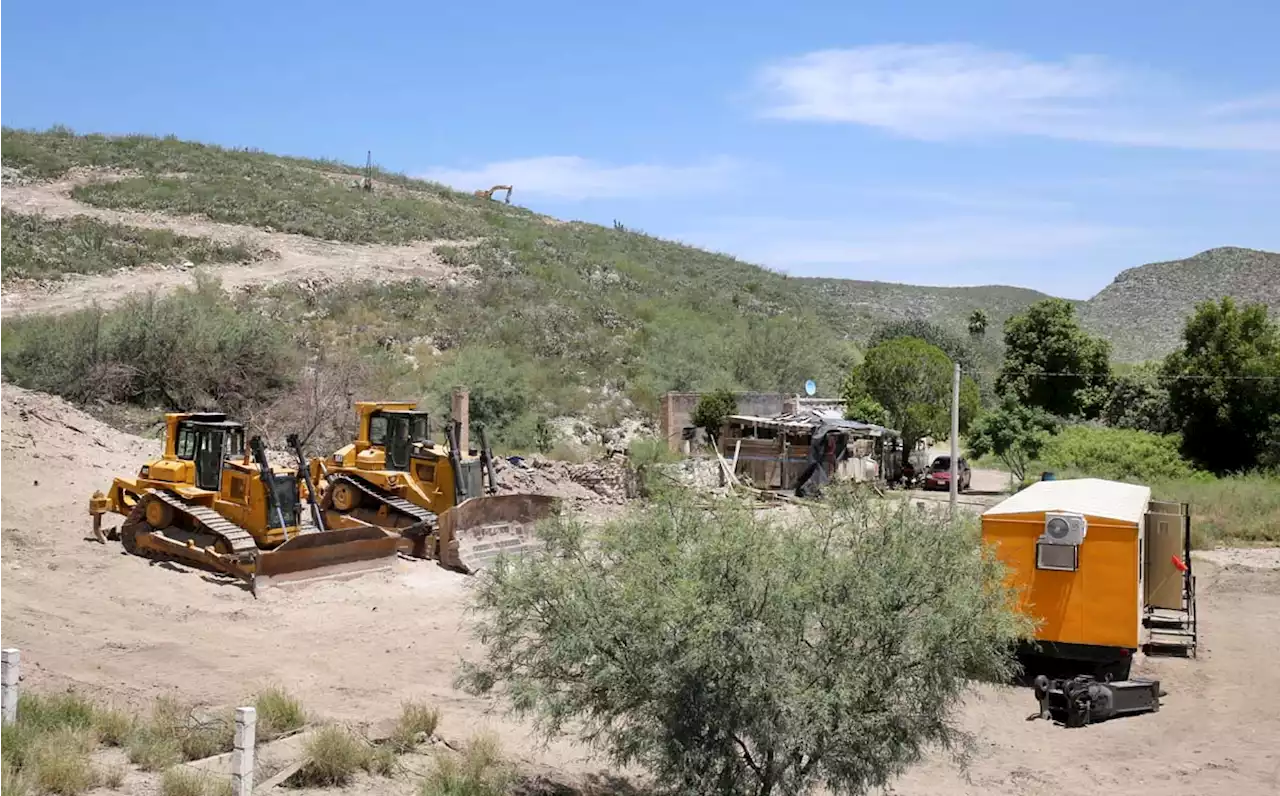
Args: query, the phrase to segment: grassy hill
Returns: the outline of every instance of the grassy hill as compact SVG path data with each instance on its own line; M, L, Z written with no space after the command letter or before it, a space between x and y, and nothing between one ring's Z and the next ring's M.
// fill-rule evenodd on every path
M363 169L332 161L295 158L147 136L112 137L4 129L1 148L6 185L64 179L72 201L112 220L19 218L5 206L2 276L8 290L28 279L133 267L144 261L243 261L270 257L272 252L137 228L190 218L302 236L318 245L374 251L360 281L297 284L295 279L229 296L210 283L169 298L137 298L107 312L89 308L73 316L5 319L3 347L4 375L18 383L81 400L158 405L214 404L265 417L284 403L314 411L320 395L339 381L364 396L407 397L440 407L449 385L473 384L473 413L494 423L507 439L529 445L539 437L539 419L570 412L606 422L636 408L652 411L661 392L727 386L761 390L794 390L813 377L823 392L833 393L877 323L920 316L960 333L971 310L984 309L992 320L984 360L997 353L1001 322L1044 294L1013 287L938 288L842 280L793 278L728 256L684 246L622 228L563 221L378 169L372 193L358 190ZM1137 336L1142 355L1169 342L1162 326L1151 340L1123 289L1101 293L1087 318L1126 346ZM435 251L460 277L445 284L389 280L378 271L379 257L398 257L393 246L436 241ZM1161 286L1177 275L1160 273L1154 279Z
M1078 308L1086 327L1112 340L1113 356L1120 361L1139 361L1162 356L1180 345L1185 320L1199 302L1229 296L1248 302L1264 302L1273 317L1280 316L1280 254L1241 248L1223 247L1209 250L1182 260L1149 264L1125 270L1107 287Z

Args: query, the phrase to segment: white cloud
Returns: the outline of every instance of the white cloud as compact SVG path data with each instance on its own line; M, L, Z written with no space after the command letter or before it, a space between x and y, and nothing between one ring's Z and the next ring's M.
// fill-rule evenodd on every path
M1207 101L1193 98L1170 79L1091 56L1072 56L1059 61L1034 60L1023 55L958 44L920 45L891 44L815 52L767 64L756 75L766 118L849 123L881 128L924 141L1007 135L1025 135L1129 145L1203 149L1280 150L1280 108L1275 94Z
M632 164L626 165L609 165L576 156L544 156L490 163L476 169L433 168L421 176L463 190L470 191L498 184L512 184L515 193L569 200L604 198L649 198L721 190L730 184L739 170L738 164L730 158L720 157L689 165Z

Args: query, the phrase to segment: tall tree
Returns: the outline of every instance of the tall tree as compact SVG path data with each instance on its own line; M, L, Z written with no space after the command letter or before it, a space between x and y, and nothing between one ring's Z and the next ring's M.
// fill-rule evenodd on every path
M863 362L851 371L843 389L847 407L867 407L866 399L871 398L885 410L887 423L902 434L904 464L918 441L927 436L940 437L949 433L953 363L941 349L918 338L900 337L881 342L868 351ZM977 410L977 387L962 388L962 426L967 425L969 415Z
M1107 400L1102 409L1100 417L1106 424L1115 428L1145 431L1158 434L1168 434L1176 429L1170 406L1169 392L1160 374L1160 362L1137 365L1116 374Z
M998 456L1008 468L1016 481L1021 482L1025 477L1028 463L1037 457L1042 449L1059 427L1058 420L1043 409L1024 405L1012 396L1006 396L998 410L981 416L972 424L967 442L970 457L977 458L990 454Z
M979 361L971 344L960 335L934 323L917 318L887 322L877 326L868 339L868 348L896 338L918 338L941 349L952 362L958 362L965 373L973 373L978 370Z
M1272 436L1280 427L1280 326L1269 320L1265 304L1253 304L1240 309L1230 297L1217 302L1201 302L1183 330L1183 348L1168 355L1161 373L1167 381L1172 412L1182 431L1184 455L1204 468L1218 473L1243 470L1270 463Z
M967 327L971 337L980 339L984 337L989 321L988 317L985 311L981 309L975 309L969 317Z
M1023 403L1042 408L1058 416L1095 417L1105 400L1110 381L1109 342L1084 331L1078 324L1072 303L1052 297L1030 305L1024 313L1009 318L1004 325L1005 358L996 386L1001 395L1012 395Z

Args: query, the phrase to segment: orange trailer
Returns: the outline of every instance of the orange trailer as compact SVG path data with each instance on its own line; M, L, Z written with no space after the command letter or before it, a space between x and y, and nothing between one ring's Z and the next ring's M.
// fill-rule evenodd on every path
M1149 487L1088 478L1037 482L986 511L982 517L982 535L1009 569L1009 580L1019 593L1019 608L1040 622L1032 645L1023 651L1088 665L1104 679L1126 680L1134 653L1148 646L1154 609L1175 607L1187 614L1183 625L1190 628L1190 647L1194 649L1194 592L1184 552L1189 535L1189 513L1184 505L1153 503Z

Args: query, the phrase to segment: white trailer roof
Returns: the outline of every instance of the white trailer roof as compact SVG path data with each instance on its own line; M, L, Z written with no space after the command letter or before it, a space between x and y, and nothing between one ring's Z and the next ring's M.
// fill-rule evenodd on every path
M1038 481L984 512L982 516L1032 513L1050 511L1064 511L1140 524L1147 510L1151 497L1151 491L1149 487L1093 478Z

